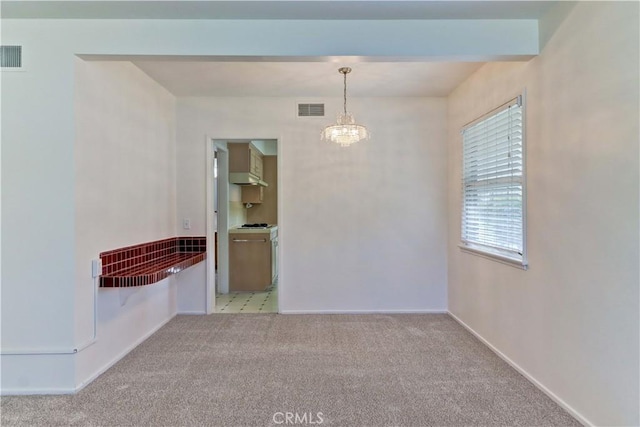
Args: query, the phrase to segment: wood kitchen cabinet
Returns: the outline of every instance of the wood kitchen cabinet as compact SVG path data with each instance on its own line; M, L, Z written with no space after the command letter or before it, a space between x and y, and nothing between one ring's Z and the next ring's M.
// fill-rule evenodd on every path
M273 277L272 272L272 242L269 233L229 233L229 290L233 292L242 291L263 291L271 285Z
M256 196L247 194L242 201L248 201L244 203L252 203L252 208L247 209L246 223L260 223L277 224L277 202L278 198L277 173L277 156L264 155L263 160L263 180L270 184L262 189L262 203L257 203L249 200L257 200ZM244 189L251 186L243 186L243 190L249 193L259 191L257 190Z
M263 155L254 145L249 142L245 143L234 143L228 144L229 158L229 173L250 173L257 176L261 180L263 176Z
M260 186L244 186L241 190L241 199L242 203L247 203L258 204L263 203L264 199L264 187Z
M250 149L251 153L251 158L250 167L251 171L261 179L263 178L263 155L256 149Z

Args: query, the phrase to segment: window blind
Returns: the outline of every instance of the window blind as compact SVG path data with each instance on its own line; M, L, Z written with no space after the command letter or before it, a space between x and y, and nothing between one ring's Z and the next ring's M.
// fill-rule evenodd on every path
M463 130L463 196L462 219L462 245L467 247L514 260L524 262L524 167L523 144L523 116L522 97L520 96L468 125Z

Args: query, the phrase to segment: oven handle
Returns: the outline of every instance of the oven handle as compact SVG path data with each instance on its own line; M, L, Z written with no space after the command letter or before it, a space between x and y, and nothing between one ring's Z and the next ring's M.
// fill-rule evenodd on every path
M261 242L265 242L268 240L264 239L237 239L233 238L232 240L233 242L242 243L246 243Z

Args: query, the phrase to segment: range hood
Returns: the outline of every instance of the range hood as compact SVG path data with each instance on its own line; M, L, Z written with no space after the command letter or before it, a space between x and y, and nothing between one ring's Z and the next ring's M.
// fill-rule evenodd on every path
M267 187L268 183L264 182L255 175L247 172L233 172L229 174L229 182L233 184L240 185L257 185Z

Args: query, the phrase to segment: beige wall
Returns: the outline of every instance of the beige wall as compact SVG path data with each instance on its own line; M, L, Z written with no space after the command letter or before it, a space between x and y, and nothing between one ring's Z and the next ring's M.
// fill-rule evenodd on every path
M247 223L247 210L241 200L241 186L234 184L229 184L229 205L228 222L229 228L241 225Z
M454 91L449 100L449 310L586 421L598 425L640 425L638 415L639 287L639 216L638 3L613 2L589 3L579 3L549 41L539 57L527 63L488 63ZM461 126L526 89L527 93L526 111L527 199L527 243L530 267L528 272L459 251L460 238Z

